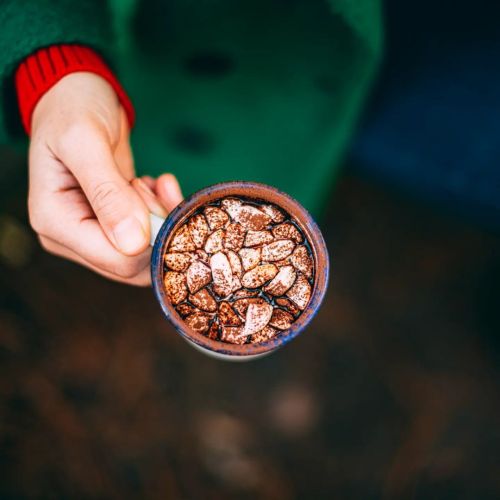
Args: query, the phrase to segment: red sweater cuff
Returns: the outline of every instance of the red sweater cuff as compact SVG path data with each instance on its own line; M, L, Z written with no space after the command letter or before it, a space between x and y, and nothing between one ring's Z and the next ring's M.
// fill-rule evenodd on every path
M105 79L112 87L116 93L127 115L130 127L134 124L135 116L134 109L129 98L117 79L100 56L89 47L78 45L57 45L41 49L27 57L19 66L15 75L15 82L21 118L24 127L29 136L31 129L31 117L35 107L41 97L56 83L65 76L71 73L83 71L95 73Z

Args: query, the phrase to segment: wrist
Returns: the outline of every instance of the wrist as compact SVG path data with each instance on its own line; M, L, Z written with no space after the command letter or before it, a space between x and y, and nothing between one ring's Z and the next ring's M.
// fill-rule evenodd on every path
M43 95L65 76L77 72L88 72L96 74L105 79L112 87L124 109L131 128L135 118L133 106L122 86L109 68L100 56L90 48L79 45L59 45L41 49L27 57L16 70L15 81L21 119L26 132L30 135L31 129L31 121L34 109Z
M43 134L47 140L47 133L55 140L73 134L79 135L85 133L80 129L92 126L97 130L104 131L111 142L119 133L120 126L124 125L128 131L128 120L113 88L106 80L96 73L82 71L69 74L62 78L43 94L36 104L31 116L30 127L30 136L32 140Z

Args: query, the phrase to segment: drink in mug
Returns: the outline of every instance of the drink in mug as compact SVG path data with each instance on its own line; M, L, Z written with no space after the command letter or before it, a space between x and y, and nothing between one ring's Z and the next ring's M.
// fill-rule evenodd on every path
M152 261L153 287L164 312L179 332L196 347L218 358L233 360L248 360L268 354L286 343L303 331L318 309L326 292L329 270L328 256L322 235L312 218L299 203L287 195L271 187L256 183L232 182L209 187L188 198L171 213L161 228L155 242Z

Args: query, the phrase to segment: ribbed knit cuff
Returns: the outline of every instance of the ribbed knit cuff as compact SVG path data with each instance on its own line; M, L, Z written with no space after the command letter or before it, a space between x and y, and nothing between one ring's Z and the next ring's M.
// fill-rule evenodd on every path
M83 71L95 73L105 79L114 89L127 115L130 127L134 124L135 116L134 109L129 98L117 79L100 56L89 47L78 45L56 45L47 48L41 49L27 57L19 66L15 75L15 81L22 124L29 136L31 129L31 117L35 107L42 96L56 83L65 76L71 73Z

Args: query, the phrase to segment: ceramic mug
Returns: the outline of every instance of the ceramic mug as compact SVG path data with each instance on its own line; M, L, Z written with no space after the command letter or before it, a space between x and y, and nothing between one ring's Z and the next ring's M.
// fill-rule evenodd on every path
M329 262L327 249L321 232L311 216L296 200L275 188L259 183L238 181L215 184L199 191L184 200L164 219L151 214L151 243L152 247L151 272L153 290L165 316L186 341L198 350L218 359L234 361L248 361L267 355L285 345L304 331L317 312L324 298L327 289L329 274ZM263 343L238 345L210 339L201 333L193 331L184 321L172 305L166 295L163 282L164 272L163 257L172 235L197 209L206 204L225 197L242 197L273 204L286 211L296 222L309 242L314 260L315 273L311 296L307 307L289 329Z

